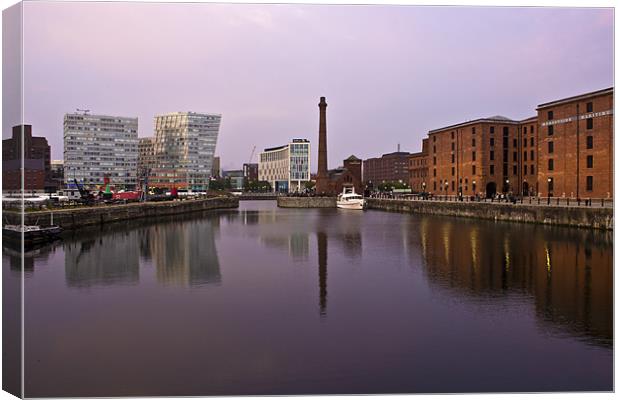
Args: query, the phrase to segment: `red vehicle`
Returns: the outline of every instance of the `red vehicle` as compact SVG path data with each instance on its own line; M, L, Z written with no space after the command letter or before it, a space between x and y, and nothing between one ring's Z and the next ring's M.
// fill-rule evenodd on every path
M140 191L130 191L128 192L119 192L113 193L112 198L114 200L136 201L140 201L142 192Z

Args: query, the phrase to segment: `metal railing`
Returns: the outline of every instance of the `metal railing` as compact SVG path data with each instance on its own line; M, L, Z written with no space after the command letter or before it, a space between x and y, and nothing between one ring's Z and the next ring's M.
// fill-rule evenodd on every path
M560 207L592 207L613 208L613 198L580 198L558 197L538 197L534 196L514 197L503 196L505 197L488 198L473 196L441 195L431 195L427 196L415 195L372 194L369 198L392 200L425 201L428 202L453 202L501 204L553 206Z

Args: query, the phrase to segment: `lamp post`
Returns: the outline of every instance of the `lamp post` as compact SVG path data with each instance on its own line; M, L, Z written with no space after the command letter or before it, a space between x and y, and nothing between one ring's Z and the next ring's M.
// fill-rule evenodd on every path
M551 190L551 186L552 178L550 177L549 176L547 180L548 184L548 200L547 204L550 204Z

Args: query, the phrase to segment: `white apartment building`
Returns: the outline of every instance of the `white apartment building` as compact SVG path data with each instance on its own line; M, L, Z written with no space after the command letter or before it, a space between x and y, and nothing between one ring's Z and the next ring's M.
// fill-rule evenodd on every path
M119 188L134 189L137 183L136 174L138 154L138 118L101 115L93 115L86 113L69 113L64 116L63 126L64 136L64 184L70 187L74 187L74 179L87 187L95 188L103 184L105 175L109 176L111 184Z
M175 112L156 116L155 121L154 154L154 164L149 181L149 186L169 188L187 188L191 190L201 191L207 189L212 169L214 156L221 119L221 114L204 114L192 112Z
M304 190L303 183L310 180L310 142L305 139L294 139L286 145L273 148L268 148L259 154L258 177L259 181L268 181L271 185L273 191L282 192L300 192Z

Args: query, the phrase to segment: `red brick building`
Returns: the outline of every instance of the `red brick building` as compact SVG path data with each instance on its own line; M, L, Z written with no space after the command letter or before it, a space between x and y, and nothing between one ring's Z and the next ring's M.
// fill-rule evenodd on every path
M520 122L500 116L496 116L461 123L429 131L429 191L436 194L461 195L473 195L492 196L499 192L508 193L521 191L519 179L519 134Z
M50 152L50 147L45 137L32 137L32 125L19 125L12 128L12 137L8 139L3 139L2 143L3 161L3 190L16 191L22 189L21 178L21 163L23 158L24 168L24 190L44 190L47 183L51 185ZM24 145L22 152L22 133Z
M363 193L362 180L362 160L353 155L352 155L343 161L343 166L339 168L333 169L328 171L328 184L330 193L341 193L344 187L353 187L356 193L360 194Z
M539 154L538 163L539 167L538 174L539 191L541 196L593 198L607 198L613 196L613 87L572 97L541 104L537 107L539 127L538 150Z
M376 158L371 158L363 161L363 180L366 184L370 183L375 186L383 182L397 182L395 181L409 182L409 160L410 153L397 151L392 153L384 154L380 157Z
M428 139L423 139L421 152L411 154L409 157L409 184L413 192L422 192L426 191L428 183Z
M610 88L538 105L536 116L519 121L497 116L460 123L429 131L427 155L416 153L410 157L410 180L412 187L426 183L426 190L435 194L492 196L497 193L510 193L517 195L593 198L613 197L613 88ZM428 175L424 180L422 168L424 157L427 161Z

